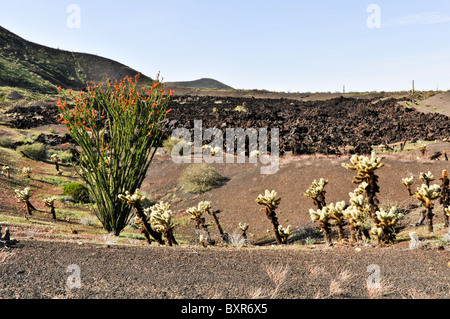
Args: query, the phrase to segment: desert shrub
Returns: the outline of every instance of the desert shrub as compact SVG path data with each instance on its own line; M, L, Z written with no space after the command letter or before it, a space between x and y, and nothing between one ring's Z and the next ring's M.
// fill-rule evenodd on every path
M42 179L41 180L46 183L59 186L64 186L71 183L71 182L66 179L60 177L52 176L45 176L47 177L42 177Z
M217 169L205 163L200 164L194 164L188 167L182 174L179 180L179 186L187 192L192 193L199 193L207 191L215 187L221 186L226 179L220 174L220 173Z
M85 203L89 203L89 193L88 189L85 185L75 182L68 184L63 187L63 195L72 197L74 201Z
M172 153L173 148L179 143L184 146L185 145L188 143L182 138L178 139L171 137L163 141L163 147L170 156ZM181 147L178 154L180 156L187 155L189 154L183 154L183 147Z
M9 148L13 148L14 144L11 138L10 138L6 136L1 136L0 139L0 147Z
M27 144L20 146L16 149L17 152L22 153L31 158L35 160L45 160L47 155L45 145L42 143L36 143L32 144Z
M57 157L61 163L65 163L66 164L71 162L73 156L74 155L70 152L59 150L58 150L51 149L47 151L47 157L49 158L54 154L56 154Z

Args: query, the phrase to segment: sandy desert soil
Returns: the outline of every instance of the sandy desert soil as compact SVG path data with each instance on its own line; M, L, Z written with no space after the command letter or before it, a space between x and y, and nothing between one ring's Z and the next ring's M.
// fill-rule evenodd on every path
M385 248L361 247L357 250L353 247L321 248L275 247L230 249L217 247L205 249L195 246L173 247L131 247L82 244L52 243L35 240L21 241L22 248L1 252L0 272L1 276L0 291L1 298L109 298L126 299L130 298L183 299L222 299L281 298L285 299L328 298L449 298L450 282L448 260L448 251L432 249L409 250L406 246ZM370 289L367 283L372 281L376 273L380 275L381 289ZM79 286L75 280L70 265L78 265L80 277Z

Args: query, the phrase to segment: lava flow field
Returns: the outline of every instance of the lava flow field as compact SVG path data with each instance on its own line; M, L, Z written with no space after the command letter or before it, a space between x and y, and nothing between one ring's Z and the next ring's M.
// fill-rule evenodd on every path
M422 113L410 108L400 106L397 99L391 99L383 100L348 98L341 97L322 101L302 101L286 99L227 98L207 97L179 96L170 103L171 112L164 128L169 132L178 127L185 127L193 130L195 120L201 119L203 127L217 127L225 133L226 128L279 128L280 134L280 153L290 152L294 155L319 153L324 154L340 154L343 149L352 153L367 154L371 152L371 145L386 144L407 141L444 139L449 137L448 117L437 113Z
M195 120L202 120L202 128L218 128L225 134L226 128L278 128L280 135L280 155L290 151L294 155L319 153L324 154L340 154L344 152L363 154L371 153L372 145L388 144L407 141L426 140L431 141L449 138L449 117L435 113L422 113L398 104L399 100L394 98L382 100L376 99L345 98L343 97L317 101L302 101L291 99L268 99L202 96L174 96L168 107L172 109L162 126L168 138L175 128L185 127L193 131ZM45 103L28 107L14 106L5 113L10 114L7 121L15 128L28 129L42 125L57 124L58 110L55 104Z

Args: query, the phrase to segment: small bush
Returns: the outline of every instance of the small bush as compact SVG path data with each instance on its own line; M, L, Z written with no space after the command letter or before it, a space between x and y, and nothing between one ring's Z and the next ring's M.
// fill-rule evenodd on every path
M69 196L73 198L75 201L83 203L88 203L90 202L89 197L89 192L87 187L82 184L74 182L66 185L63 188L63 195Z
M187 144L189 142L187 142L182 138L178 139L170 137L170 138L167 139L163 141L163 147L168 154L171 155L172 151L172 150L175 146L175 145L179 144L183 146ZM179 153L178 155L180 156L189 155L187 154L183 154L183 148L180 148Z
M179 180L179 186L187 192L194 193L199 193L204 192L211 189L215 187L221 186L226 179L222 176L218 170L211 166L205 163L200 164L194 164L188 167L182 174Z
M44 144L42 143L36 143L34 144L27 144L20 146L16 149L18 153L23 153L27 156L35 160L45 160L46 158L46 148Z
M49 159L51 155L56 154L60 161L62 163L66 164L71 162L73 157L72 153L67 151L57 150L51 149L47 151L47 156Z
M11 138L10 138L6 136L1 136L0 139L0 147L9 148L13 148L14 144Z

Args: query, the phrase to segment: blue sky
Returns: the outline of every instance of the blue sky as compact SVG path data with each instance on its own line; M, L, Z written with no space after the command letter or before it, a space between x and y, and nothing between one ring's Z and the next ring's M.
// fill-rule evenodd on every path
M0 25L28 40L48 46L73 51L91 53L117 60L153 78L159 71L166 81L192 80L204 77L211 77L239 89L264 89L278 91L305 92L341 91L344 84L347 91L386 91L409 90L413 79L418 90L437 89L450 90L450 1L446 0L381 0L319 0L315 1L259 0L171 0L159 1L147 0L108 1L102 0L44 0L38 1L16 0L1 2ZM67 20L73 12L66 12L69 4L76 4L80 10L79 28L69 28ZM369 28L367 21L375 13L366 9L373 3L379 8L380 28Z

